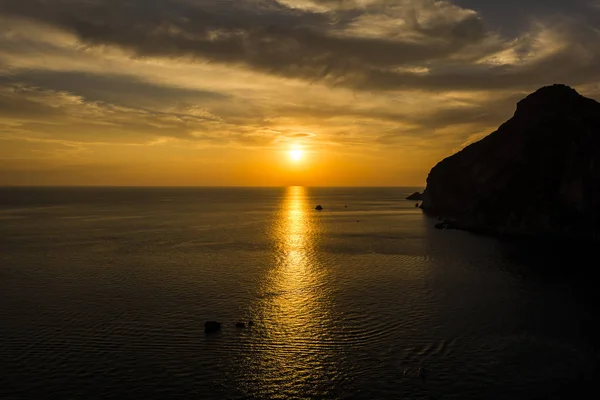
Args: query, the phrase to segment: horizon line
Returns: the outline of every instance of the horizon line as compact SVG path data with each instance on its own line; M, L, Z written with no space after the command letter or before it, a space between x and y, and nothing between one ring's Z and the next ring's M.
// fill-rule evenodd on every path
M0 185L0 188L278 188L297 187L320 188L425 188L425 186L384 185L267 185L263 186L227 185Z

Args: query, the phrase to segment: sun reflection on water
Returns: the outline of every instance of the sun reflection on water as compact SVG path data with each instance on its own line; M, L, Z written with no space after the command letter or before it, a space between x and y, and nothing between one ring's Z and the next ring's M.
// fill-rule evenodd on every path
M326 346L330 316L330 298L327 287L325 269L319 262L315 251L320 231L319 217L307 200L307 190L303 187L288 187L286 191L285 199L272 232L275 249L275 264L266 279L262 298L257 311L261 318L264 329L265 340L259 353L258 384L264 388L263 395L273 398L279 395L306 397L309 392L316 389L314 382L327 382L324 376L333 373L336 357L332 349ZM327 392L329 388L319 387L320 393ZM270 393L273 387L279 388L279 393Z
M311 208L307 203L305 187L289 187L286 193L286 199L281 212L275 235L277 242L277 265L272 275L272 287L274 294L272 305L280 314L279 324L284 322L291 334L305 336L307 330L303 329L296 332L291 328L295 326L309 326L319 304L319 287L324 283L319 280L320 271L315 258L315 241L318 235L318 230L315 222L308 213Z

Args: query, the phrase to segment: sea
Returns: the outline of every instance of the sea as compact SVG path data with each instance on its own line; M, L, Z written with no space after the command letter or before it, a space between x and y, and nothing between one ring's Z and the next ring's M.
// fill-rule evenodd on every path
M576 398L576 394L595 387L595 368L598 362L594 273L594 249L484 237L465 232L434 229L439 219L427 216L406 196L423 188L244 188L6 187L0 189L0 398L7 399L542 399ZM221 322L221 331L206 335L204 322Z

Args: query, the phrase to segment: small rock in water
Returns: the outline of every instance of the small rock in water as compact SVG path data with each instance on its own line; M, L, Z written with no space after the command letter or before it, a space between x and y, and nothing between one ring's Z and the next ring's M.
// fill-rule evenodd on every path
M249 321L248 324L249 326L253 326L254 324L254 322L253 321Z
M436 229L458 229L459 227L457 222L449 220L444 220L443 222L439 223L438 222L435 226Z
M236 328L245 328L245 323L243 322L238 322L235 324Z
M216 321L207 321L206 323L205 321L204 327L205 333L213 333L221 330L221 323Z
M321 205L317 205L315 208L315 210L321 211L322 209L323 211L323 207Z

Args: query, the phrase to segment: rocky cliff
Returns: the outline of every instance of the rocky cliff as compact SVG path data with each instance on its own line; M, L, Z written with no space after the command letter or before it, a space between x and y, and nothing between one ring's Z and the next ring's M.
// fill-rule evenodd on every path
M598 236L600 221L600 103L582 96L573 89L562 84L542 88L519 102L514 116L493 133L437 164L429 174L422 207L427 213L453 218L463 228L498 233L553 234L591 237Z

